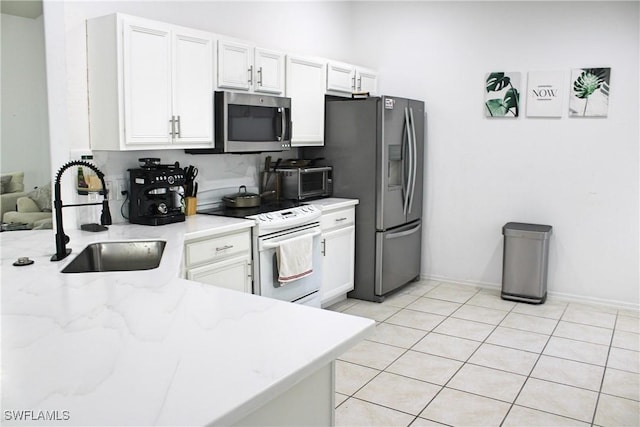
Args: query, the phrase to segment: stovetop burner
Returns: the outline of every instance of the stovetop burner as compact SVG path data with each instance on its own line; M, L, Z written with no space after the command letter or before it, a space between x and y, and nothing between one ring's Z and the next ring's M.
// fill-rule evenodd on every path
M197 213L202 214L240 218L245 218L249 216L262 214L296 207L303 204L296 200L281 200L261 204L260 206L247 208L237 208L221 207L198 210Z

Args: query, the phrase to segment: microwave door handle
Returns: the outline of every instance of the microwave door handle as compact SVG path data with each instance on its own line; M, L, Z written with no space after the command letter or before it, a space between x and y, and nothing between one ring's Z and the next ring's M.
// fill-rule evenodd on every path
M277 140L278 141L282 141L284 138L285 133L286 121L285 109L282 107L278 107L277 111L280 115L281 121L281 131L279 136L276 136Z

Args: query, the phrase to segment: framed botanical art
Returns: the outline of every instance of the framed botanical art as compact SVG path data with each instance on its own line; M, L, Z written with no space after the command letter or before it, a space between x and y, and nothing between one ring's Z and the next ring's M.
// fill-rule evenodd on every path
M528 73L527 92L527 102L526 109L528 117L562 117L564 87L565 85L566 73L562 71L532 71Z
M493 72L488 74L485 79L485 113L487 117L518 117L520 106L520 72Z
M611 68L580 68L572 70L571 79L571 87L569 109L569 115L573 117L606 117L608 112L609 91Z

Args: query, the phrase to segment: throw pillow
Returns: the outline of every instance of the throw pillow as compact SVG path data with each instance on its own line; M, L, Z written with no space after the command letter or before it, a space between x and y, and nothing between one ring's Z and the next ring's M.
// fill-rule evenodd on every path
M27 194L27 197L31 198L43 212L52 212L52 202L51 183L48 183L47 185L35 188L35 189Z
M9 189L9 183L11 182L12 176L13 175L2 175L0 178L0 194L5 194Z

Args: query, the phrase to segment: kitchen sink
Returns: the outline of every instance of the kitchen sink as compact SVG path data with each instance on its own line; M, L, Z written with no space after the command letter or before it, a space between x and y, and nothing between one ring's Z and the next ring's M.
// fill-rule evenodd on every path
M61 272L66 273L107 272L112 271L128 271L147 270L157 268L160 263L166 243L165 241L120 241L116 242L102 242L90 244L79 253Z

